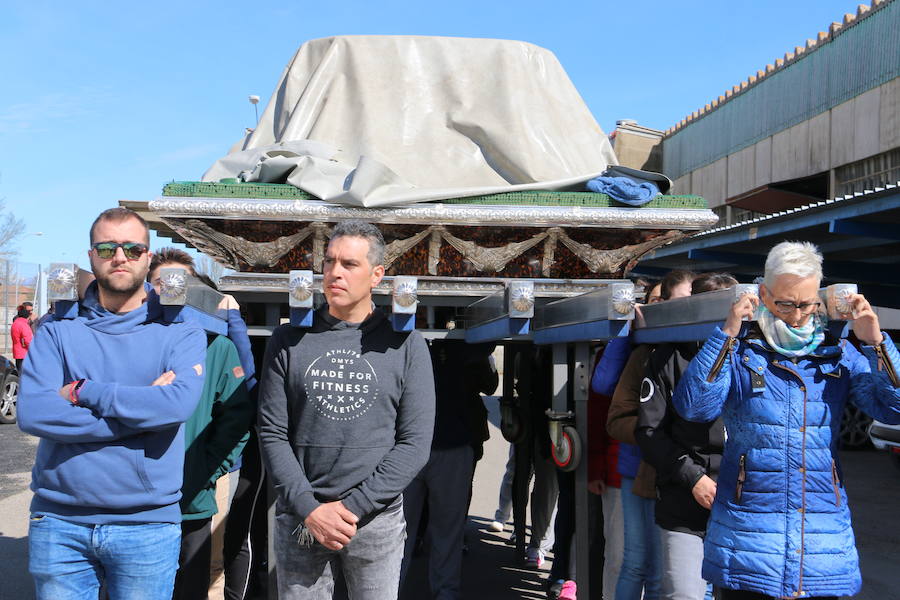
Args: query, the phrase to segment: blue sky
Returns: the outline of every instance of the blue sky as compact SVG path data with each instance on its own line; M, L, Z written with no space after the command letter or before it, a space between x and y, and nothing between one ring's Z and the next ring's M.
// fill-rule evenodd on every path
M857 7L857 2L845 0L613 1L456 1L452 2L368 1L255 3L167 1L149 3L35 2L7 4L0 25L0 55L4 56L0 85L0 193L8 209L26 220L28 233L19 245L21 261L40 263L63 261L87 265L88 228L96 214L123 199L150 200L158 196L163 185L170 180L195 180L255 123L248 95L261 95L263 109L287 61L305 40L341 34L411 34L521 39L554 51L603 129L609 134L617 119L632 118L649 127L665 129L823 29Z

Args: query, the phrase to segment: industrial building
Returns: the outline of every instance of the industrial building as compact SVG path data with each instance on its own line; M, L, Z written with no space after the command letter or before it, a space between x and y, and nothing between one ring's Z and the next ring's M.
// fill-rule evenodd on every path
M674 268L729 270L745 279L761 273L767 249L783 239L803 239L818 243L825 256L825 277L862 283L869 294L900 307L900 273L897 268L900 255L900 192L896 185L900 178L900 1L874 0L870 6L860 5L859 9L765 66L662 133L621 121L613 137L614 147L626 165L649 168L657 166L675 182L674 193L702 195L721 220L715 228L646 255L633 272L651 274Z

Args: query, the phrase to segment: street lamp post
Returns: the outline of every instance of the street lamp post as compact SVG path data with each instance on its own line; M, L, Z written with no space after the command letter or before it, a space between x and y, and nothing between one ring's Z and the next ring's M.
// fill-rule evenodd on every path
M258 127L259 118L258 115L258 104L261 98L257 95L250 95L248 98L249 102L253 105L255 113L256 121L256 126Z

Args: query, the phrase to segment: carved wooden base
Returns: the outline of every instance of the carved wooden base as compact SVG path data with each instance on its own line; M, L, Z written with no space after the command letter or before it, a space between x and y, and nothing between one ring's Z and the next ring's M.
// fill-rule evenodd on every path
M388 275L432 275L454 277L492 277L586 279L623 277L642 255L658 247L682 238L684 234L678 230L574 227L502 227L378 224L387 244L385 264ZM163 219L173 230L200 250L228 267L244 272L269 273L284 273L292 269L310 269L320 273L325 249L333 224L320 222L241 220L167 217Z

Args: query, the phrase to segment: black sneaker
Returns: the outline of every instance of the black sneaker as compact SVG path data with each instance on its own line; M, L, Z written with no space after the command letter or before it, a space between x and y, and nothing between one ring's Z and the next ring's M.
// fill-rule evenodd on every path
M564 585L565 581L561 579L553 581L548 580L547 595L548 600L558 600L560 594Z

